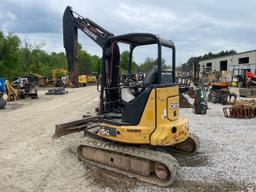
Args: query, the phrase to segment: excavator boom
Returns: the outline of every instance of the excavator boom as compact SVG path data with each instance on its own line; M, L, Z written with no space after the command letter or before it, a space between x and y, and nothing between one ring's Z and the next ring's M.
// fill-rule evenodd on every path
M64 47L66 51L66 54L68 62L68 69L70 72L71 76L71 80L74 87L78 87L78 77L77 56L77 49L78 33L78 29L85 33L85 34L97 44L101 47L103 48L104 45L107 39L113 36L113 34L109 32L95 23L89 19L88 18L84 18L80 15L74 11L72 9L69 5L65 11L63 17L63 33Z

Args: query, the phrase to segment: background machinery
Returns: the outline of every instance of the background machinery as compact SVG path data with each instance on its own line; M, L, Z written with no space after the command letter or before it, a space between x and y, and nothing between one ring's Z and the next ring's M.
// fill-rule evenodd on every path
M88 82L87 80L87 76L85 75L79 75L78 78L78 86L81 87L87 86Z
M79 87L82 87L87 85L88 84L95 84L97 81L97 77L95 75L91 74L86 74L88 75L79 75L78 78L78 83Z
M7 92L13 93L16 99L23 99L27 97L29 97L33 99L38 98L37 90L35 86L31 81L29 78L25 77L20 77L11 83L7 82L6 84L7 88Z
M207 107L206 91L204 85L202 89L202 87L197 87L195 91L194 100L194 113L197 114L206 114L207 112L208 105Z
M5 92L6 91L5 86L5 79L4 78L0 78L0 109L4 109L6 105L6 101L3 99L3 95Z
M18 94L18 90L12 86L10 82L8 81L10 80L5 80L5 88L7 96L7 101L12 101L16 100L21 99L20 95Z
M41 87L45 87L47 84L47 78L40 74L36 73L30 73L28 77L32 80L30 81L37 86Z
M251 69L235 68L233 69L232 78L232 84L233 86L242 87L256 87L256 74L253 73L249 70Z
M68 70L64 68L57 68L52 70L51 71L51 78L52 79L48 80L47 84L52 86L59 87L63 87L68 86L71 84L70 80L70 76Z
M220 104L225 105L232 101L233 104L236 100L237 96L235 93L230 93L228 86L229 85L225 82L220 82L218 83L211 83L209 84L211 88L208 96L208 101L214 103L222 103Z
M13 82L11 84L10 81L3 78L0 78L0 107L1 109L5 108L6 104L6 102L3 98L4 93L6 93L7 97L7 101L12 101L20 99L23 99L27 97L36 98L38 98L37 90L33 84L27 79L29 78L19 78Z
M87 18L84 18L72 10L71 7L67 7L64 13L63 20L64 48L65 46L70 71L73 77L77 77L76 52L77 36L77 29L81 30L102 48L103 55L101 69L102 67L100 90L100 103L99 114L92 116L86 116L82 119L77 121L56 125L55 133L55 137L59 137L63 135L83 130L86 136L88 136L78 148L77 153L79 159L89 164L138 179L142 181L162 186L169 186L174 182L179 166L177 160L171 155L173 151L187 154L192 154L196 153L199 147L199 141L197 137L189 132L189 128L188 119L180 117L179 112L179 89L175 81L175 47L173 42L168 40L163 39L156 35L148 33L134 33L115 36ZM141 83L136 84L128 78L131 71L131 67L133 51L139 46L151 45L156 43L157 49L157 62ZM119 61L120 61L119 43L124 43L130 45L130 58L128 64L128 75L124 83L120 83ZM161 53L162 47L169 48L172 55L172 77L171 81L167 82L162 79L162 55ZM77 78L72 79L76 84Z

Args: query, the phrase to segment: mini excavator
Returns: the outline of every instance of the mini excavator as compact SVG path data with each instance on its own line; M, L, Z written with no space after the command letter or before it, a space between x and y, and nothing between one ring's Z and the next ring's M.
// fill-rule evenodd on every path
M172 153L195 154L199 148L199 139L194 135L189 132L189 122L187 118L180 117L179 110L179 89L175 81L175 47L174 42L160 38L158 35L147 33L133 33L116 36L101 27L89 19L83 17L74 11L71 7L67 7L64 13L63 20L64 45L68 61L69 69L73 78L73 83L77 85L77 68L76 61L77 33L78 29L82 31L102 48L101 81L100 86L97 87L100 93L100 106L97 115L91 116L85 116L81 119L76 121L56 125L55 132L55 138L78 131L84 131L86 138L77 149L78 158L88 164L114 172L138 179L138 180L165 187L172 185L175 179L179 166L177 161L172 155ZM157 48L157 61L152 69L140 84L134 84L129 77L131 73L132 56L137 47L151 45L155 44ZM128 67L128 75L123 83L120 83L119 63L120 59L119 43L124 43L130 45L130 53ZM162 47L169 48L172 56L172 77L167 81L162 78L164 72L161 65L162 53Z

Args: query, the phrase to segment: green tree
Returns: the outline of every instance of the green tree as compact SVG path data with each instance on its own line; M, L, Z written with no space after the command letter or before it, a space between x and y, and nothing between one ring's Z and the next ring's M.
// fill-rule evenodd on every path
M28 39L24 39L24 41L21 46L19 50L19 64L24 74L27 75L32 72L37 73L41 73L40 68L40 62L39 57L40 59L40 53L42 52L41 48L46 44L44 42L30 43Z
M130 55L129 51L123 51L120 55L120 64L121 72L125 72L124 73L128 71L129 59L129 53ZM137 62L132 61L131 67L131 71L134 72L138 72L139 70L139 66L135 63Z
M129 59L129 51L125 51L121 53L120 56L120 66L122 71L128 71Z
M148 57L147 57L144 62L145 63L142 63L140 67L140 71L147 73L151 71L151 69L155 66L156 62L156 60L152 58Z
M22 71L19 69L18 60L18 53L20 42L19 38L17 36L10 33L6 36L1 32L0 33L0 76L3 77L11 79L13 79Z
M67 64L67 60L65 55L63 52L57 53L53 52L50 54L49 54L42 50L41 50L37 52L37 55L39 63L40 74L47 76L51 75L51 70L54 69L59 68L63 68L67 69L68 68Z
M0 76L5 77L12 80L16 77L19 77L29 75L32 73L36 73L40 74L44 76L50 76L53 69L60 68L64 68L68 69L67 60L66 56L63 52L57 53L56 52L48 53L41 48L45 45L43 42L35 43L31 43L27 38L21 43L20 39L16 36L12 34L5 35L0 31ZM98 65L101 72L102 64L102 59L96 55L91 55L84 50L80 44L78 44L78 50L77 48L78 58L77 62L79 74L87 74L98 71ZM129 51L124 51L120 56L120 66L121 70L127 72L128 68L129 56ZM138 72L140 67L134 62L132 62L132 72Z
M92 71L90 72L98 72L98 65L101 65L101 59L96 55L92 55L94 56L91 56L92 67Z
M131 70L133 72L139 72L139 67L137 63L133 61L132 63Z

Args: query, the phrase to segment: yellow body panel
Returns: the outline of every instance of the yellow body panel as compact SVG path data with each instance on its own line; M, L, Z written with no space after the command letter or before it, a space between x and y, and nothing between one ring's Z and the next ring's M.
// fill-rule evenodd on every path
M121 126L110 124L104 123L100 124L101 128L98 135L107 139L120 142L134 144L146 144L164 146L169 146L184 141L188 136L188 119L179 117L179 90L178 86L174 86L168 87L153 88L149 96L143 112L142 116L138 125L125 125ZM115 135L109 133L109 131L113 131Z
M87 79L88 83L96 83L97 79L96 76L92 75L87 75Z
M129 143L142 144L149 144L150 142L150 136L153 131L154 131L155 125L155 120L154 122L155 116L155 90L153 89L150 94L142 116L139 124L138 125L130 126L120 126L112 125L104 123L101 124L101 128L110 127L115 128L117 133L116 137L107 136L107 135L100 134L100 136L113 140L121 142Z
M157 121L157 127L153 134L151 136L151 144L154 145L170 145L178 143L184 141L188 136L188 119L186 118L181 118L179 115L179 90L178 85L174 87L173 87L156 88L157 92L157 117L156 115ZM172 128L176 129L175 133L172 132Z
M92 75L79 75L78 78L78 83L80 84L95 83L97 82L97 80L96 76Z
M78 78L78 83L81 84L87 84L88 83L87 78L87 76L85 75L79 75Z

